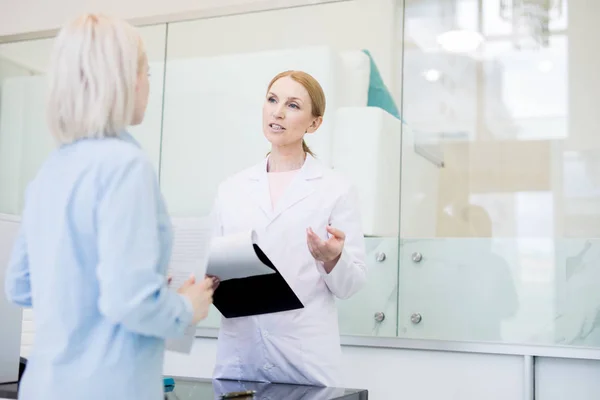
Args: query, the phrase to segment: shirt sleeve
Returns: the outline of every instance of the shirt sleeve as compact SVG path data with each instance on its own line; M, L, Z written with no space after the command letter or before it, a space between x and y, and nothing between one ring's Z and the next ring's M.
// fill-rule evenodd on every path
M343 195L335 206L329 221L332 227L336 228L344 232L346 236L345 243L340 258L332 271L328 275L320 262L318 269L331 292L337 297L341 299L345 299L349 298L359 291L365 285L367 272L365 252L364 236L362 228L362 224L359 205L358 194L355 188L351 187L347 193Z
M155 173L150 163L144 158L138 157L126 163L114 172L102 192L97 211L98 246L99 260L97 271L100 291L99 308L102 314L113 323L122 325L131 331L144 335L164 338L181 336L191 322L193 314L192 306L186 298L167 288L165 277L159 271L158 266L162 250L159 233L158 216L158 205L161 200Z

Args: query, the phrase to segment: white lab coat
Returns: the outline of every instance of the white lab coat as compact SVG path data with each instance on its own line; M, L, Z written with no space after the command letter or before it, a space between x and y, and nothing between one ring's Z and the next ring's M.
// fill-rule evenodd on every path
M219 186L214 212L217 234L230 234L252 229L257 231L259 244L304 304L303 309L257 316L223 319L219 333L217 356L214 378L266 382L307 384L332 387L341 385L340 369L341 353L335 297L347 299L364 286L366 279L365 249L357 193L354 187L338 173L328 168L311 156L307 156L306 161L280 199L274 211L272 207L265 161L230 178ZM330 274L326 273L321 264L314 259L308 250L306 228L311 227L322 238L327 238L326 227L328 223L346 233L344 250L338 263Z

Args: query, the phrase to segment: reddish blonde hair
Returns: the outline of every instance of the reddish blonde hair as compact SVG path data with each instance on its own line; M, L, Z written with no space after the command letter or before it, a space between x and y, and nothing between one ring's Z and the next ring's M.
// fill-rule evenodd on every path
M274 83L280 79L286 77L288 77L300 84L307 90L311 101L311 110L312 116L316 118L324 116L326 105L326 100L324 92L318 81L312 76L306 72L294 70L289 70L280 73L272 79L268 86L267 92L269 92ZM314 154L303 139L302 145L304 151L314 157Z

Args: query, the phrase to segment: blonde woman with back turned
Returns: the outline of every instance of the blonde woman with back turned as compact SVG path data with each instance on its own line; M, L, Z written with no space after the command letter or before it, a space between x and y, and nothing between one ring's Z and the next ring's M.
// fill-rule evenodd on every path
M159 400L163 398L162 373L165 338L181 336L187 326L204 318L212 301L212 280L205 279L198 283L192 278L177 292L168 290L165 276L171 248L171 226L153 167L136 142L126 131L127 126L142 123L149 92L147 59L139 33L125 22L96 15L85 15L66 25L56 39L50 73L49 125L60 146L47 159L27 189L20 230L8 268L5 288L9 300L22 307L33 307L36 326L35 343L20 387L19 400L107 400L132 399Z

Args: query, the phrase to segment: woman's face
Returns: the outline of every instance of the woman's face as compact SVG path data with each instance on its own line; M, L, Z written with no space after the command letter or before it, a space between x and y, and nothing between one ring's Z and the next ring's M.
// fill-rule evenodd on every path
M143 121L148 102L149 92L149 69L147 57L145 54L141 59L140 69L137 80L135 98L135 105L132 125L140 124Z
M312 111L312 106L309 94L303 86L289 77L283 77L276 81L271 87L267 94L263 109L263 131L266 138L272 145L277 147L294 145L296 144L301 145L305 133L313 133L319 126L322 120L322 117L313 118Z

